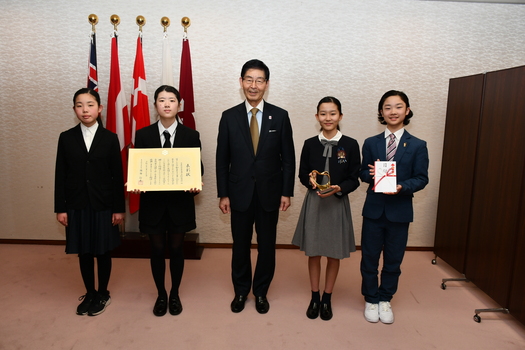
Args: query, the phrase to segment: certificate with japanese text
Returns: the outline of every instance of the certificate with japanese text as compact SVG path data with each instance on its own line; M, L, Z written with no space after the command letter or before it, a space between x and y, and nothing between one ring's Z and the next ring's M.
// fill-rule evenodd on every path
M374 185L373 190L376 192L397 192L396 161L375 161L375 168Z
M129 148L128 170L127 189L130 191L134 190L149 191L167 191L188 190L194 188L202 190L201 165L201 154L199 148L153 148L139 149Z

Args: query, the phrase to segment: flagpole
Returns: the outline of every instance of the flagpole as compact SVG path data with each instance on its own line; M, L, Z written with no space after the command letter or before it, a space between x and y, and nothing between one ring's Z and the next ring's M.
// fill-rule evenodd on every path
M184 28L184 30L183 39L187 39L187 30L188 28L191 24L191 20L187 17L183 17L181 20L181 24Z
M96 25L98 22L98 16L95 14L89 14L88 17L88 21L91 25L90 42L90 47L88 59L87 85L86 87L98 92L98 77L97 66L96 43ZM100 112L97 117L97 122L102 126L102 120Z

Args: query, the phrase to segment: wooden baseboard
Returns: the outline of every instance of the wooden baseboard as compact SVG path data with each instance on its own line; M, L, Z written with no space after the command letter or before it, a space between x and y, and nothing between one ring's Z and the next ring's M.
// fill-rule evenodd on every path
M185 256L187 255L186 246L196 253L188 256L196 256L193 258L186 258L189 259L200 259L202 252L205 248L213 248L232 249L232 243L200 243L198 240L198 233L191 233L186 235L185 242ZM65 240L38 240L16 239L0 239L0 244L23 244L46 245L65 245ZM149 244L145 244L148 240L147 236L143 237L140 233L130 232L125 235L122 240L125 241L129 239L134 241L132 245L135 244L140 246L140 250L149 249ZM407 247L405 251L433 251L435 247ZM290 244L277 244L275 249L298 249L297 246ZM136 255L141 255L140 258L149 258L149 250L147 250L147 254L141 253ZM253 249L257 248L257 244L252 244ZM140 257L138 256L118 256L121 257ZM361 250L361 246L356 246L357 250Z

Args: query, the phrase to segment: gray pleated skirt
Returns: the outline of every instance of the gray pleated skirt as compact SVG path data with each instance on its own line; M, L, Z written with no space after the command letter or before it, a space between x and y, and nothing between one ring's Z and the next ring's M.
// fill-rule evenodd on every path
M323 256L337 259L341 259L349 257L351 252L356 252L350 204L348 196L343 196L341 199L333 195L326 198L319 197L316 190L309 189L305 197L293 239L292 244L299 246L301 251L304 251L307 256Z

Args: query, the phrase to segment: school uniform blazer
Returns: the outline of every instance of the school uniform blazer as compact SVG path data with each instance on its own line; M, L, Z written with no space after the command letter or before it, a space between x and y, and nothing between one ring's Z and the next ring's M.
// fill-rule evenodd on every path
M183 191L149 191L140 194L140 200L139 221L148 225L157 225L167 210L170 217L176 226L183 227L186 232L196 228L194 197L195 194ZM135 139L135 148L162 148L158 126L158 122L138 130ZM196 147L201 148L201 144L198 132L178 122L173 144L173 148L189 148ZM203 174L203 167L201 171Z
M119 143L117 135L100 126L98 127L88 153L80 126L78 125L60 134L57 152L55 175L55 213L63 213L73 209L84 209L90 204L95 211L110 210L114 213L125 213L125 206L123 176L122 163Z
M424 188L428 183L428 168L429 164L428 151L426 142L413 136L405 130L400 140L393 160L396 161L397 179L397 184L403 185L400 193L393 195L388 195L381 193L375 193L372 189L374 181L370 174L368 164L373 165L376 160L386 161L386 144L384 133L366 139L362 149L363 157L360 173L361 180L370 184L367 191L367 194L362 213L363 216L372 219L378 219L384 212L388 220L392 222L413 222L413 210L412 199L414 193Z
M332 146L332 155L329 159L329 165L330 181L332 185L339 185L342 191L335 194L338 198L346 195L358 188L359 184L360 155L359 146L356 140L343 135L336 146ZM302 150L299 171L299 178L302 184L309 189L313 188L309 182L309 173L314 170L321 172L324 170L326 159L323 155L324 147L321 143L318 136L305 140Z
M216 156L216 172L218 197L229 197L231 209L238 211L245 211L251 202L255 189L262 207L266 211L279 210L281 196L293 196L295 169L295 156L290 119L286 110L265 102L264 104L261 128L257 154L254 153L245 104L244 102L223 112L219 125L219 129Z

